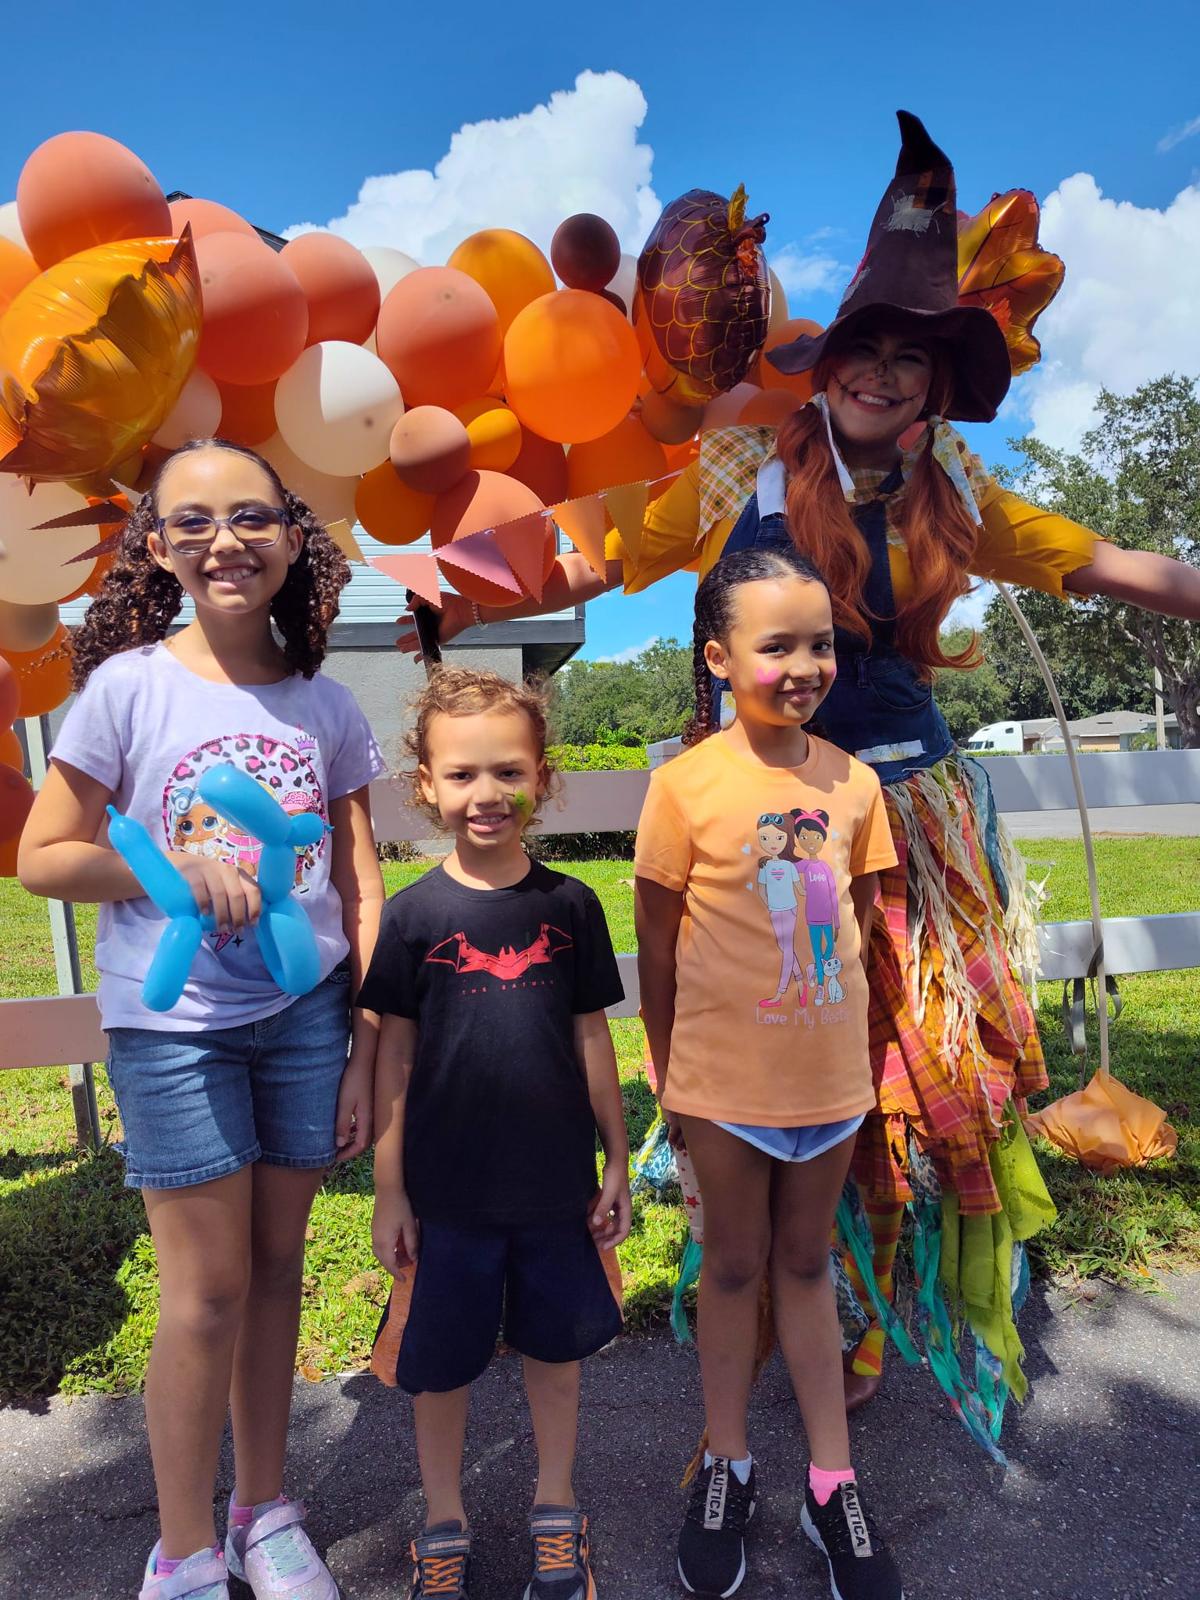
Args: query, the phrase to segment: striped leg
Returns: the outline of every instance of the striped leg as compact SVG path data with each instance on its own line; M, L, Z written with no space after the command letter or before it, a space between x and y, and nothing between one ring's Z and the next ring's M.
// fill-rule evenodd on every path
M903 1206L865 1198L864 1208L871 1225L874 1244L873 1253L873 1272L880 1295L890 1305L893 1297L893 1269L903 1213ZM877 1377L881 1374L886 1333L872 1314L871 1325L854 1354L851 1369L854 1374ZM851 1253L846 1251L844 1264L853 1287L865 1309L871 1314L871 1297Z

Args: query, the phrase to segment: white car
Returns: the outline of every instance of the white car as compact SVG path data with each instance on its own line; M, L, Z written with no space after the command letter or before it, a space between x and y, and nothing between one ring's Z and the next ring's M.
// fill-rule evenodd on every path
M968 752L1022 754L1024 749L1022 722L1005 722L987 725L977 730L964 747Z

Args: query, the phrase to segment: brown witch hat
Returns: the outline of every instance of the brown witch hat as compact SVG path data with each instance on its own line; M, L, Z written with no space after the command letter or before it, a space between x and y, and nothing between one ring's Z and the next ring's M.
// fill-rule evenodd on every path
M920 120L909 112L897 112L902 144L894 177L883 196L870 229L866 251L844 295L835 318L819 336L803 336L768 353L767 358L782 373L808 372L820 362L831 340L840 345L853 324L883 309L910 321L915 336L939 340L949 348L954 371L954 393L946 414L959 420L988 421L994 417L1011 381L1011 363L1003 332L987 309L958 304L957 219L955 175L947 155L933 143Z

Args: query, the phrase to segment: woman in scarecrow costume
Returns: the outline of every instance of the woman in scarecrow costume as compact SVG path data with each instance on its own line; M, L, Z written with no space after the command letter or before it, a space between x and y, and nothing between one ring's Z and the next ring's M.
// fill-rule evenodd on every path
M609 536L607 572L597 577L581 556L562 556L540 602L483 612L483 620L560 609L618 585L637 593L675 570L707 571L724 553L753 545L793 542L823 570L834 598L838 678L818 717L825 737L873 765L882 782L900 862L882 878L869 953L871 1050L879 1103L858 1137L855 1177L839 1215L849 1275L871 1321L866 1335L846 1359L847 1405L860 1404L876 1391L887 1334L911 1361L919 1344L969 1432L994 1456L1006 1394L1026 1392L1013 1313L1027 1282L1021 1243L1055 1215L1015 1109L1048 1083L1035 1020L1023 987L1036 972L1038 946L1021 860L998 823L984 766L961 755L930 692L934 669L976 665L976 648L947 657L938 638L949 609L977 578L1000 579L1060 596L1103 594L1172 616L1200 617L1200 572L1165 557L1118 549L1065 518L1041 512L995 484L949 421L990 421L1006 395L1012 371L1006 336L989 310L959 303L956 192L952 166L915 116L900 112L900 159L873 221L865 253L827 330L773 350L766 358L784 373L813 372L815 396L777 429L740 425L703 434L699 458L649 509L635 547L617 532ZM908 1210L914 1301L903 1318L892 1307L892 1267ZM719 721L721 685L706 679L696 684L700 711ZM450 601L440 623L443 640L470 623L470 612ZM956 1335L965 1322L975 1335L974 1373L963 1372Z

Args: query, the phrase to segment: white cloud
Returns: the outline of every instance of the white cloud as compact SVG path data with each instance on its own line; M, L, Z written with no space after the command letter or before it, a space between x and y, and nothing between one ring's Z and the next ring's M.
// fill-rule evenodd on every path
M1200 282L1195 265L1200 256L1200 185L1185 187L1165 209L1146 208L1104 197L1091 174L1080 173L1066 179L1043 203L1041 242L1066 261L1066 277L1063 289L1035 328L1045 353L1041 364L1019 383L1016 396L1037 436L1060 448L1075 449L1092 421L1095 395L1102 386L1123 393L1166 373L1200 374Z
M1161 153L1167 153L1181 143L1200 132L1200 117L1194 117L1184 124L1165 135L1157 142L1157 150Z
M801 296L817 293L837 293L844 285L850 274L847 268L826 251L807 252L799 245L787 244L776 254L769 258L769 263L789 296ZM803 306L790 307L794 314L803 314Z
M639 84L619 73L583 71L572 89L553 92L548 101L514 117L464 124L432 171L415 169L365 178L355 202L323 226L360 246L383 245L396 248L427 264L441 264L461 240L479 229L501 226L523 232L547 251L555 228L568 214L595 211L612 223L627 250L638 253L662 207L651 186L653 150L637 138L648 108ZM306 222L285 230L289 237L319 225Z
M638 644L629 646L614 654L594 658L597 663L618 664L624 664L634 661L646 650L658 642L660 636L654 635Z

